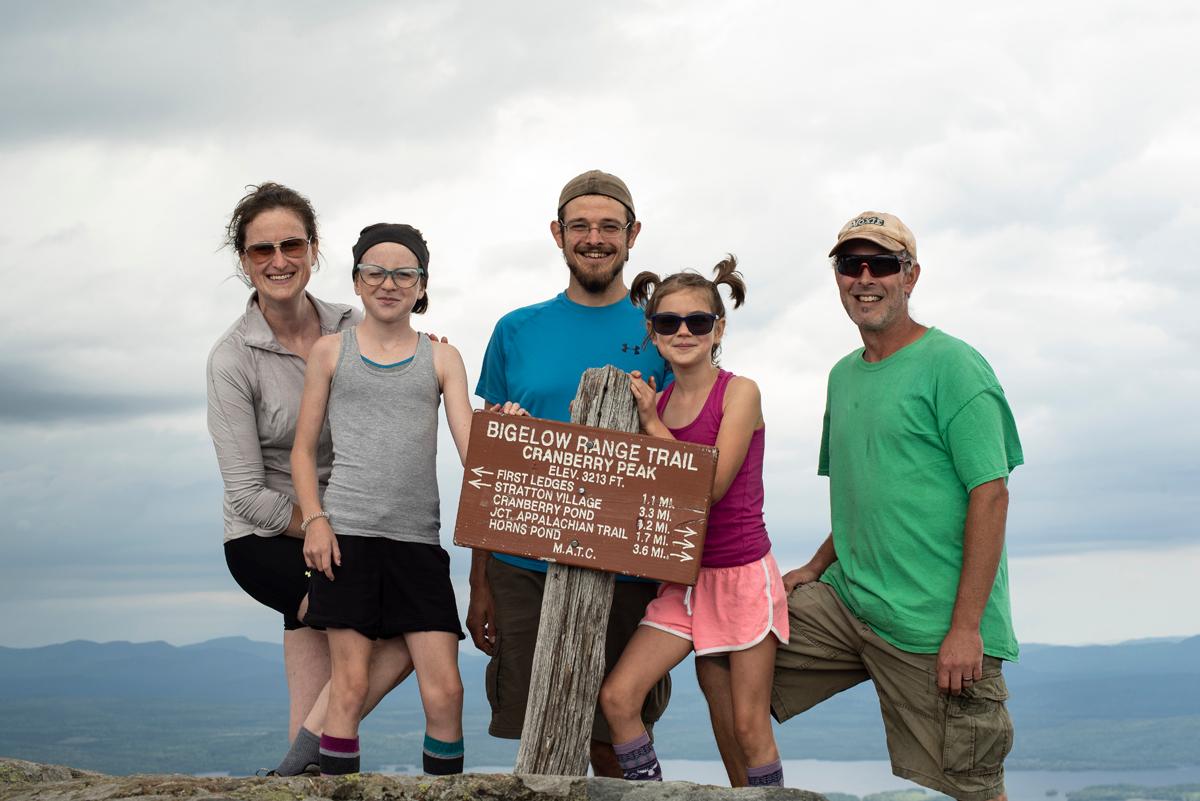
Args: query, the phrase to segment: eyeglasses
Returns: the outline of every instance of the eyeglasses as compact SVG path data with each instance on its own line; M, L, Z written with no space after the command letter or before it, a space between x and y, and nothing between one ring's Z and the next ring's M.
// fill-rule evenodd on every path
M650 316L651 325L654 332L665 336L677 334L681 323L686 323L689 332L694 335L705 335L711 332L719 318L717 314L696 312L683 316L672 313L657 313Z
M393 269L387 269L376 265L360 264L354 268L354 272L366 285L374 287L381 286L387 278L391 277L395 285L399 288L409 288L417 284L421 276L425 274L424 270L420 268L408 267Z
M577 237L586 237L593 228L597 229L603 238L610 239L618 238L622 233L628 231L634 222L630 222L623 225L613 221L606 221L596 224L589 223L581 220L566 222L559 220L560 226L571 235Z
M244 248L244 252L255 264L263 264L270 260L277 249L287 258L294 259L301 257L305 254L311 242L309 238L295 237L276 242L262 242L249 245Z
M903 264L909 262L909 258L902 258L893 254L867 255L850 255L840 254L835 257L836 270L840 275L856 278L860 276L865 266L872 277L877 278L893 275L900 272Z

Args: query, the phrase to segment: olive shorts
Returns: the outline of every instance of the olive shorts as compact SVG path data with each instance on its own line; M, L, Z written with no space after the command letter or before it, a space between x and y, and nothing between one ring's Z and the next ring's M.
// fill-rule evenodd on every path
M493 711L488 734L500 738L517 739L521 737L527 702L546 574L510 565L495 558L488 558L487 574L494 601L496 619L499 636L498 645L486 671L486 693ZM657 594L658 584L651 582L618 582L614 589L614 597L606 632L605 653L605 676L611 671L641 620L646 606ZM668 703L670 694L669 674L658 682L648 695L642 710L642 720L652 737L653 723L660 718ZM606 743L613 742L606 720L597 705L591 738Z
M816 582L795 587L789 598L790 642L778 648L772 693L772 714L781 722L865 680L872 679L879 697L893 773L962 801L986 801L1004 793L1003 762L1013 743L1013 727L1005 704L1008 694L998 658L984 656L983 677L956 697L942 693L937 688L936 655L904 652L887 642L851 613L828 584Z

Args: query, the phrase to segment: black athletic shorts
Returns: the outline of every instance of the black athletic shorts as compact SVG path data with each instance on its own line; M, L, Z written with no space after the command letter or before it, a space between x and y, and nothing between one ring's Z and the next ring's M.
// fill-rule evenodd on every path
M304 623L314 628L351 628L370 639L389 639L408 632L447 631L464 640L449 572L449 554L437 545L397 541L385 537L337 536L342 565L333 567L335 579L331 581L321 572L313 570L309 586L309 605Z
M257 601L283 614L285 631L305 627L295 616L308 589L307 570L302 552L303 540L281 534L268 537L249 535L226 542L224 547L227 564L233 578L244 591Z

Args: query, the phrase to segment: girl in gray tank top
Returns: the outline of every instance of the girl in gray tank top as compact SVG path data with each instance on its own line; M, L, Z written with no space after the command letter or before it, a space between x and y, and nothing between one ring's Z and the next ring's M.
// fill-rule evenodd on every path
M323 774L356 773L360 767L358 728L361 709L373 707L368 669L383 649L407 652L417 671L427 721L423 757L427 774L462 772L462 686L457 663L457 643L463 636L448 572L449 557L439 545L439 501L436 474L438 408L444 397L447 421L461 460L465 457L471 419L465 369L457 349L416 332L410 316L427 308L428 250L419 232L407 225L379 224L364 229L354 250L353 284L364 305L365 319L357 328L321 338L311 350L292 454L293 479L304 520L306 564L312 569L305 623L327 629L332 665L329 699L319 742L319 764ZM318 436L327 415L332 435L333 468L323 502L318 490L315 458Z
M334 453L332 472L323 505L338 536L383 537L401 541L439 544L439 498L436 477L437 428L441 389L433 364L433 344L418 332L415 355L399 365L383 367L361 355L356 328L340 332L340 352L329 391L328 414Z

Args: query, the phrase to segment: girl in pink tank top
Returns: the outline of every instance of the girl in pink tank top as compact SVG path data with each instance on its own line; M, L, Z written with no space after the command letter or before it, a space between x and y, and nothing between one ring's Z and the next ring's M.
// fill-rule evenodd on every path
M735 308L744 301L745 287L732 256L717 265L712 282L695 272L676 273L664 279L645 271L633 279L630 300L646 310L648 336L672 369L675 379L660 392L634 372L631 384L644 434L717 446L719 453L700 571L694 587L665 582L647 609L639 628L601 688L600 703L612 733L614 748L627 779L662 779L658 761L639 714L651 686L692 651L697 655L697 670L723 679L702 683L713 717L737 733L738 747L745 758L744 773L731 768L731 784L782 785L782 769L770 722L770 696L777 643L789 641L786 596L763 521L763 453L765 430L758 387L752 380L721 370L716 361L726 324L724 303L717 287L727 285Z

